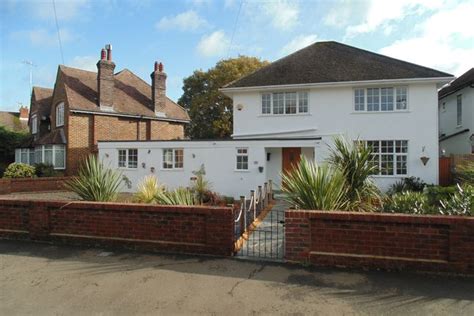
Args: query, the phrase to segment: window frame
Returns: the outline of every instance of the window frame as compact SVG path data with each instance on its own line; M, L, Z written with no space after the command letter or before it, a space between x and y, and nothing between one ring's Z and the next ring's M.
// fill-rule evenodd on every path
M260 104L260 116L285 116L306 115L310 115L309 107L309 91L300 91L296 90L294 91L288 91L266 92L261 93ZM287 102L287 96L295 94L295 100L296 104L294 108L294 106L288 107ZM286 110L295 108L294 113L292 113ZM269 101L269 109L267 104L263 103ZM276 104L276 102L281 102L281 104ZM301 111L302 109L306 109L306 111ZM275 111L276 108L279 111ZM277 96L279 98L274 98Z
M67 151L65 145L57 144L50 144L48 145L39 145L34 148L29 149L29 164L32 165L36 163L46 163L45 160L46 155L45 154L47 150L51 152L51 163L55 170L66 170L66 159ZM56 155L58 151L63 151L63 160L62 162L63 166L58 167L56 164ZM34 160L32 163L31 154L34 154ZM48 148L45 147L48 146Z
M31 133L34 135L38 133L38 116L35 114L31 116Z
M117 150L117 167L120 169L129 169L133 170L138 169L138 149L136 148L120 148L118 149ZM131 158L132 156L136 157L135 161L134 162L136 163L135 166L131 165L132 161L133 162ZM121 167L122 156L125 158L123 167L122 165ZM131 151L135 151L136 155L132 155ZM124 152L124 155L122 155L122 152Z
M377 142L378 151L372 153L372 156L377 156L378 168L378 172L371 176L378 177L407 177L410 175L409 164L409 140L403 139L394 139L374 140L363 140L365 146L369 146L368 142ZM382 156L391 156L392 168L392 174L383 174L382 164L383 162ZM391 142L392 151L383 152L383 142ZM398 173L398 162L405 163L405 173ZM396 151L400 148L400 152ZM399 157L404 157L403 159ZM405 148L405 151L402 149Z
M409 87L404 85L398 86L394 85L392 86L380 86L358 87L353 87L352 100L352 113L384 113L409 112ZM378 95L374 97L378 98L378 102L374 105L377 109L369 110L369 104L368 99L369 97L368 90L378 90ZM397 99L399 95L404 95L406 104L404 109L399 109L398 103ZM386 95L383 96L383 92L387 92L391 90L391 97L392 101L385 100L386 103L382 103L382 100ZM362 90L363 91L363 95L357 95L357 93ZM363 100L363 104L357 103L361 99ZM382 107L385 104L387 109L383 110ZM401 93L402 90L405 93ZM388 109L389 105L391 109Z
M162 160L161 169L166 171L175 170L183 170L184 168L184 148L163 148L162 151ZM170 151L171 153L171 160L165 159L165 158ZM180 161L176 158L178 157L182 157ZM165 167L165 163L169 165L169 167ZM180 163L181 165L182 166L177 165Z
M456 96L456 125L457 127L461 127L463 122L462 116L463 112L462 103L462 94L460 94Z
M247 147L236 147L235 154L236 159L235 162L235 171L240 172L248 172L249 170L249 148ZM238 158L242 158L241 162ZM239 152L242 151L245 150L245 152ZM246 168L242 168L245 166L246 164Z
M60 102L60 103L56 105L56 109L55 113L56 117L55 124L56 122L56 127L60 127L64 126L64 102Z

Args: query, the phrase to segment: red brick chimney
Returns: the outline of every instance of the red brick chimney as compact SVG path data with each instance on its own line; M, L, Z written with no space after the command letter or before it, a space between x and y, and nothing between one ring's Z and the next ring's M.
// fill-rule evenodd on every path
M28 107L21 106L19 110L19 119L22 120L28 120L29 116L29 111Z
M165 116L166 100L166 80L167 76L163 69L163 64L161 63L155 62L154 66L154 70L151 74L152 84L152 103L151 108L155 111L156 115L161 116Z
M97 76L98 94L98 105L102 108L109 109L113 107L114 83L114 73L115 65L112 60L112 45L109 44L104 47L106 48L101 50L101 58L97 64L98 72Z

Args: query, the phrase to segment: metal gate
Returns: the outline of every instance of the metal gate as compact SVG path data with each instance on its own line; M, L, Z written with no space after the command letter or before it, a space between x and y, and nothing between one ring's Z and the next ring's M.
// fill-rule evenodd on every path
M236 238L235 255L240 258L279 261L284 259L284 212L286 208L286 204L280 200L273 200L273 195L271 181L268 185L266 182L263 188L259 187L257 191L251 191L249 200L241 196L241 206L240 211L236 213L235 222L235 236Z

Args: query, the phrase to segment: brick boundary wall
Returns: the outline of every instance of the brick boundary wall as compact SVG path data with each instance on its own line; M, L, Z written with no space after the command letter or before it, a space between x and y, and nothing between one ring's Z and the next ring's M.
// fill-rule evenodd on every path
M287 261L311 263L317 266L335 266L392 270L408 269L422 271L465 273L470 274L474 273L474 218L454 216L435 216L392 214L355 213L349 212L286 210L285 215L285 257Z
M0 239L22 239L38 241L91 245L100 245L163 252L230 256L233 251L233 234L234 225L233 209L226 207L188 206L172 206L85 202L35 201L23 201L7 199L0 199Z
M5 194L25 192L32 192L51 191L64 190L64 182L71 177L43 177L41 178L15 178L17 179L4 178L0 179L0 194Z

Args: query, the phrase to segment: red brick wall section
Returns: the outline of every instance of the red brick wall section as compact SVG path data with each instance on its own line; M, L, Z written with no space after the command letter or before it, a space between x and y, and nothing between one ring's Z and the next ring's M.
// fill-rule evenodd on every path
M64 182L71 178L65 177L45 177L43 178L30 178L8 179L0 179L0 194L5 194L25 192L30 192L53 191L64 190Z
M79 202L68 203L55 201L23 201L0 199L0 238L17 238L45 241L92 245L97 244L154 251L166 252L200 254L231 256L233 249L233 216L231 208L202 207L168 206L107 203Z
M318 266L335 266L388 269L407 269L425 271L435 271L465 273L474 273L474 218L470 217L442 216L424 216L393 214L379 214L290 210L285 212L285 256L288 261L308 262Z

